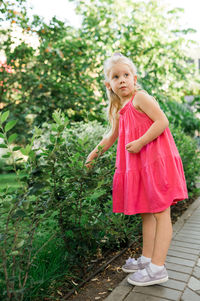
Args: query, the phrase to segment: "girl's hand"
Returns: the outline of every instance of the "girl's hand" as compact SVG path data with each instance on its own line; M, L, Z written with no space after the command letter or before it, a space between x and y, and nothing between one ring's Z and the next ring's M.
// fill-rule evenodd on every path
M137 153L141 151L139 150L141 150L143 146L142 142L138 139L136 140L135 140L127 144L126 145L125 147L128 152L133 153Z
M91 169L93 166L94 162L92 160L88 160L87 158L85 165L85 167L88 167L86 168Z

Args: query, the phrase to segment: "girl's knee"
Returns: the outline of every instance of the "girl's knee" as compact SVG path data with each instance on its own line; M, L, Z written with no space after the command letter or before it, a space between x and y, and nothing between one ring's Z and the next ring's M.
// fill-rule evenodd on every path
M171 211L171 207L169 207L164 210L159 212L153 213L154 217L157 219L160 217L166 216L170 216Z
M140 214L143 220L144 219L147 218L145 219L150 218L154 218L154 214L152 213L142 213Z

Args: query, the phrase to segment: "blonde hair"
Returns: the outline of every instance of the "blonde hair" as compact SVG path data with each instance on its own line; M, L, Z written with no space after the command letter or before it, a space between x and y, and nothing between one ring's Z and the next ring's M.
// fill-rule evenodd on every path
M115 64L120 63L127 64L130 69L133 75L137 75L137 70L134 64L130 59L119 53L115 53L109 58L104 62L104 71L105 79L104 83L109 82L109 76L112 68ZM106 86L106 90L109 101L109 104L107 110L107 116L110 123L113 127L114 118L115 119L118 112L122 107L121 101L117 94L116 94L111 90L113 89L108 89ZM134 92L141 90L142 90L147 93L147 92L143 90L141 86L137 83L136 82Z

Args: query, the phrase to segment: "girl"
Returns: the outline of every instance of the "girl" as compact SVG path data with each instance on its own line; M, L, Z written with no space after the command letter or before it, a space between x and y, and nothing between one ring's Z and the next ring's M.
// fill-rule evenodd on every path
M113 212L129 215L140 213L142 218L143 245L142 254L137 261L132 258L126 259L126 264L122 266L123 271L131 273L128 277L128 282L134 285L145 286L166 282L168 278L165 262L172 235L172 226L170 212L170 206L176 204L177 202L188 198L186 183L181 159L173 138L171 133L168 127L169 123L166 116L155 99L151 96L138 85L135 65L130 59L118 53L117 53L105 61L104 67L105 77L105 83L109 100L108 116L112 126L110 133L106 136L88 156L86 162L88 168L92 167L92 161L97 155L98 145L103 146L102 153L110 148L118 137L116 164L116 168L113 179L113 188L112 192L113 202Z

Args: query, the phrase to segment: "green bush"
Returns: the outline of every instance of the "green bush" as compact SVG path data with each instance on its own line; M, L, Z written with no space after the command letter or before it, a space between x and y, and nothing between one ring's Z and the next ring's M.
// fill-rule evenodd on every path
M2 131L1 136L4 140L3 147L10 149L6 156L13 157L13 166L11 167L16 174L21 187L14 189L2 189L0 196L0 213L2 217L0 225L0 248L2 259L0 263L1 285L4 296L8 295L8 300L14 299L19 300L30 297L32 291L36 294L36 288L50 284L52 279L51 266L46 264L47 269L46 273L51 275L50 279L44 281L44 276L40 279L35 279L34 267L39 261L41 254L55 237L63 243L61 249L65 248L66 275L70 272L76 277L82 277L92 257L109 248L126 245L128 240L134 238L137 233L139 221L137 216L126 217L121 214L117 216L112 213L111 189L115 158L113 150L109 150L104 156L100 156L96 159L93 170L89 172L85 165L86 157L92 145L91 140L95 144L95 138L99 141L103 128L95 123L88 126L82 124L71 126L61 112L57 111L52 114L55 122L44 129L44 136L42 129L35 128L33 136L28 145L20 149L21 153L27 157L27 161L21 162L21 169L17 170L13 154L18 148L11 146L11 139L8 132L8 128L15 124L11 121L5 124L9 114L5 112L0 117ZM37 242L43 231L47 233L39 246ZM73 283L69 281L69 289ZM54 227L52 227L52 220L54 220ZM38 278L43 274L38 273Z
M90 261L100 253L112 248L119 248L127 245L130 240L137 239L141 229L141 220L139 215L126 216L122 214L112 214L112 185L116 155L116 143L102 155L100 146L95 160L93 170L88 170L85 166L85 161L89 153L100 141L107 130L96 121L86 124L82 122L70 124L68 119L58 110L53 113L54 124L45 124L39 129L35 128L29 144L19 150L28 159L20 163L21 169L16 169L16 163L13 154L18 148L10 145L16 136L9 135L9 130L14 127L14 123L10 121L6 123L9 113L7 112L0 115L1 137L5 140L1 147L8 148L7 156L14 159L12 169L15 173L19 184L15 190L6 188L0 191L0 250L1 254L0 265L0 273L1 279L0 286L9 299L22 300L27 298L32 299L41 294L41 288L56 285L55 279L60 279L62 275L66 275L69 290L73 285L72 278L78 281L83 277L90 266ZM200 159L197 144L178 127L171 130L173 134L183 162L189 192L192 193L195 189L195 181L199 174ZM60 250L53 266L50 262L56 250ZM60 271L55 267L60 264ZM37 267L41 260L41 268ZM53 241L59 242L53 245Z
M193 196L193 191L195 194L196 188L196 184L199 179L200 173L200 151L198 145L198 141L185 134L182 129L180 125L178 127L171 125L170 124L170 128L173 136L181 157L182 159L184 171L186 179L189 196Z
M182 131L183 132L187 135L189 135L192 137L194 137L196 131L200 132L200 119L196 117L192 109L193 109L189 104L185 103L179 103L175 101L168 101L163 105L164 107L164 111L169 111L168 118L170 122L170 124L174 124L175 128L176 127L180 126Z

